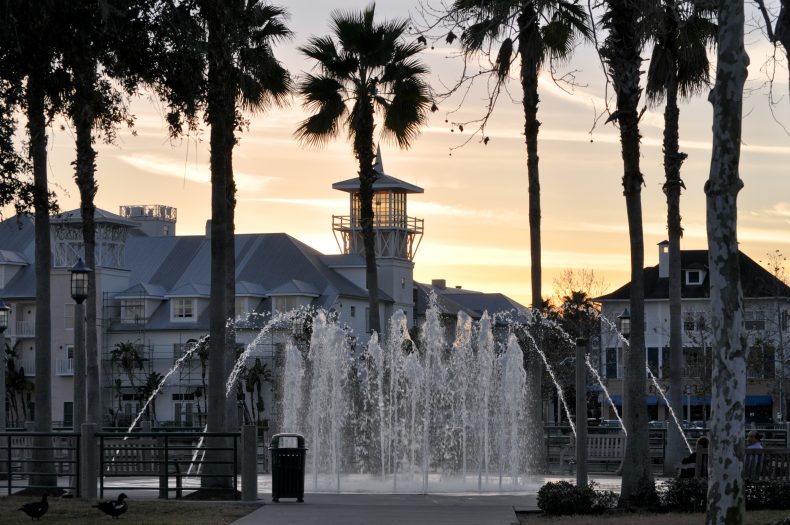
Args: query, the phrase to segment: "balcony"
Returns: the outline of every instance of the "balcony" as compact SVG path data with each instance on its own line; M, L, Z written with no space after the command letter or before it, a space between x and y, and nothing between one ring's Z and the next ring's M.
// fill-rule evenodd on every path
M59 359L56 363L56 376L74 376L74 368L73 359Z
M23 358L18 358L16 363L17 365L17 369L24 368L25 376L28 377L34 377L36 368L35 365L35 357L31 355L31 356Z
M23 337L35 337L35 323L31 321L17 321L14 325L14 331L8 335L12 337L18 338Z

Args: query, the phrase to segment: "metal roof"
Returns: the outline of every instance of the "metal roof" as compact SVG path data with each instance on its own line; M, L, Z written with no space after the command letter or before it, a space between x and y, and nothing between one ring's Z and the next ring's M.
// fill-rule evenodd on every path
M381 157L380 149L377 149L376 160L374 167L376 174L376 178L373 185L373 191L382 191L391 190L404 193L424 193L424 189L415 185L385 174ZM358 192L360 187L360 182L359 177L356 177L332 184L332 188L337 190L344 191L351 193Z

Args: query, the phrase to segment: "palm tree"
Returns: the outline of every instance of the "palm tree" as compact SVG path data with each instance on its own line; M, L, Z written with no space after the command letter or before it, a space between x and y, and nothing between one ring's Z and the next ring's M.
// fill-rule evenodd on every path
M689 0L663 0L663 10L659 11L655 31L650 35L654 45L647 77L646 92L648 103L655 107L666 99L664 115L665 126L663 139L665 182L663 187L667 202L667 220L669 259L669 308L670 312L669 377L670 406L676 415L682 413L682 364L681 271L680 240L683 232L681 224L680 205L681 189L685 187L680 175L680 168L687 155L679 150L679 119L678 96L689 99L710 85L709 70L710 65L706 48L715 41L717 28L707 17L705 12L700 12L695 3ZM679 428L671 423L668 427L665 461L665 475L674 474L674 469L684 455L683 437Z
M136 370L143 370L144 359L137 350L137 345L131 342L122 342L116 344L111 352L110 361L112 366L118 366L127 376L133 391L137 390L134 380Z
M36 304L35 337L36 386L35 391L35 431L43 433L52 432L51 368L51 335L50 281L51 259L50 225L51 199L47 178L47 144L46 127L49 119L61 109L62 84L59 66L60 54L59 39L63 32L58 3L51 0L32 2L21 0L9 0L0 7L0 51L4 64L0 76L15 82L24 82L23 94L20 101L27 118L28 148L32 166L34 186L32 203L34 210ZM51 439L36 436L33 469L36 473L30 482L44 488L57 486L52 462Z
M245 126L244 112L262 112L274 105L285 105L291 85L288 72L275 58L272 45L291 36L284 22L287 13L283 8L265 4L259 0L194 0L181 2L161 2L151 22L152 48L150 83L169 106L167 119L172 135L181 135L185 123L190 130L199 125L198 113L203 111L210 128L211 214L211 292L209 309L210 337L208 357L210 373L207 395L209 432L224 432L235 417L235 410L228 411L228 406L235 405L235 399L225 399L225 381L236 344L227 330L227 320L233 317L235 282L234 212L236 191L232 165L233 150L238 141L236 132ZM214 476L202 478L205 486L230 488L230 477ZM224 453L210 450L206 456L216 456ZM211 468L224 468L215 462Z
M646 367L644 320L644 240L642 224L641 188L644 182L640 167L640 143L638 103L641 95L640 76L642 41L639 27L650 7L647 2L639 0L607 0L602 24L609 31L600 53L608 67L616 96L616 110L608 119L619 124L624 173L622 180L626 204L629 233L631 264L630 305L632 327L626 359L627 374L624 380L624 392L625 398L623 418L627 433L626 449L623 463L620 502L622 506L647 506L655 503L656 495L650 464L648 441L648 422L645 373Z
M374 23L375 3L360 12L333 11L331 15L331 36L311 37L307 45L300 48L301 52L315 61L320 73L306 75L297 89L304 98L304 106L312 115L299 124L296 135L302 143L319 146L336 137L344 123L353 145L353 151L358 162L360 186L361 221L366 267L366 282L369 298L369 329L381 333L379 312L378 281L374 243L373 185L376 178L374 167L374 132L378 115L382 134L393 138L400 148L408 148L425 122L431 103L428 86L424 78L429 70L416 56L422 45L401 41L409 25L406 19Z
M532 308L540 308L542 302L541 220L538 136L540 123L537 118L539 101L538 86L539 73L546 61L567 60L572 53L577 38L590 39L592 32L585 9L574 0L516 0L502 1L456 0L449 11L464 28L461 39L466 56L474 55L498 47L495 65L496 86L494 93L508 80L511 66L516 58L520 58L519 76L523 94L524 131L526 144L530 239ZM532 390L529 410L536 421L541 419L542 409L541 383L543 371L541 359L533 352L528 360L528 383ZM542 453L532 456L531 470L538 471L545 466L545 458ZM542 425L533 425L530 443L543 443ZM534 446L534 450L543 452L543 446Z

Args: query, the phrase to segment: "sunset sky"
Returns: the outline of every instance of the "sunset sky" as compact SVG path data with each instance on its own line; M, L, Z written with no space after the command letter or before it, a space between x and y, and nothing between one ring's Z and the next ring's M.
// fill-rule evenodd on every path
M484 90L473 91L458 114L447 116L458 102L443 102L411 149L402 152L392 143L381 143L385 172L425 188L425 194L409 196L409 214L425 219L425 233L415 259L415 279L424 282L443 277L450 286L505 293L528 306L530 299L526 165L519 83L513 78L489 126L490 143L485 147L478 138L449 154L469 133L451 132L450 122L468 120L483 111ZM604 73L591 45L584 45L559 72L576 71L577 87L567 94L545 77L540 82L540 171L542 188L544 295L552 295L552 280L564 268L588 268L605 278L612 289L626 282L629 268L627 222L621 183L622 167L617 129L601 121L590 135L595 113L605 108ZM302 147L292 138L293 130L305 116L296 97L290 107L251 117L250 131L243 133L233 158L238 187L237 232L285 232L328 254L339 252L331 228L331 215L348 215L347 195L330 189L332 183L356 176L357 166L345 134L322 150ZM145 95L134 100L137 137L123 129L115 145L99 145L97 206L115 213L124 204L164 204L178 208L177 234L201 234L210 215L208 132L176 142L169 141L161 105ZM739 239L742 250L757 261L776 248L790 254L790 134L771 117L764 64L772 48L756 28L747 35L751 63L745 103L741 175L746 185L739 195ZM681 107L681 147L689 156L681 171L686 187L681 203L685 232L683 249L706 249L704 183L709 174L712 109L705 93ZM657 264L657 243L666 238L661 141L663 107L648 110L642 120L643 208L647 266ZM319 1L287 0L294 40L278 47L277 56L296 77L312 67L296 50L311 35L327 33L329 13L334 8L362 9L368 2L348 0ZM50 142L50 177L64 211L78 206L78 193L72 179L73 137L66 122L56 122ZM436 90L456 79L461 61L450 57L458 50L447 47L426 50L422 57L432 69L431 82ZM776 119L790 129L790 116L786 63L778 65L774 90ZM409 16L417 6L417 0L383 0L377 3L377 19Z

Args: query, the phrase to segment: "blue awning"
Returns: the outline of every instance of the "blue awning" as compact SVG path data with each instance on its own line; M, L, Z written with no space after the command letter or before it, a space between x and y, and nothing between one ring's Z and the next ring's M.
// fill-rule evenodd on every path
M746 406L773 406L773 400L770 395L746 395Z
M772 406L773 402L771 395L747 395L745 401L745 406ZM695 406L705 405L710 407L711 399L710 395L703 396L692 396L682 395L682 402L684 406L690 405ZM650 395L645 397L647 406L655 406L657 403L661 405L666 405L663 399L655 395ZM622 406L622 395L615 394L611 396L613 401L616 406Z

